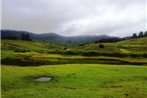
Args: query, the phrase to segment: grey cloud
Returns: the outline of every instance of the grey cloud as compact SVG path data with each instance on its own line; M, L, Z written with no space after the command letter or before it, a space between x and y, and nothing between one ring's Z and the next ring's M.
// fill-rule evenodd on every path
M62 35L68 35L66 36L75 35L93 35L106 34L118 36L125 36L141 30L145 30L146 20L146 0L3 0L2 3L2 28L5 29L9 29L24 30L33 32L38 33L51 32L55 32Z

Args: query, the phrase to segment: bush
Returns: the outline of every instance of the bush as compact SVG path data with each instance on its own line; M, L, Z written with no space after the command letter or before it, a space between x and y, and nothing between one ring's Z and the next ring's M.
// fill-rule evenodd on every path
M2 37L2 39L15 40L19 39L18 38L14 36L9 36L7 37Z
M28 57L15 57L11 58L6 58L1 60L1 63L5 65L12 65L25 66L34 66L43 65L50 64L50 62L49 61L45 61L37 59L33 59Z
M79 53L72 51L71 50L63 52L64 55L75 55Z
M62 50L67 50L69 48L65 48Z
M26 49L15 49L14 52L21 52L25 53L26 52L30 52L30 50Z
M96 56L101 54L98 52L92 51L88 51L86 52L85 52L80 53L84 56Z
M102 52L92 51L88 51L86 52L85 52L80 53L84 56L106 56L119 57L124 57L128 55L120 53L114 52L115 53L107 52Z
M104 48L104 45L103 44L99 44L99 48Z
M144 52L143 57L147 57L147 53L145 53Z

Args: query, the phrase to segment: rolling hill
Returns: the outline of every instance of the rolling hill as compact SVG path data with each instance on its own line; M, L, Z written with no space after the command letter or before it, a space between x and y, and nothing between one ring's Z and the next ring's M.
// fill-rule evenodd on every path
M140 38L127 40L114 43L103 43L105 47L106 48L102 48L104 49L99 48L99 43L93 43L80 45L78 44L70 44L72 43L63 44L53 41L31 41L13 40L4 40L3 38L1 45L1 49L4 50L16 51L23 50L28 50L38 52L52 52L56 53L57 51L63 53L61 52L66 52L68 51L73 52L79 54L82 52L89 52L106 53L118 53L127 54L131 53L136 54L142 54L147 53L147 44L144 43L147 42L147 37L143 37L145 38Z

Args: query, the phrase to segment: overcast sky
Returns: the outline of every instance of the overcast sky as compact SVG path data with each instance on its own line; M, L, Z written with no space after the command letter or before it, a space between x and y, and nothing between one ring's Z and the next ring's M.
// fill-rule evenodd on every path
M146 16L146 0L2 0L2 29L24 30L36 33L43 33L54 32L58 34L69 36L84 35L98 35L105 34L115 36L123 36L132 35L132 33L141 31L142 30L144 31L146 27L147 29L146 21L147 23Z

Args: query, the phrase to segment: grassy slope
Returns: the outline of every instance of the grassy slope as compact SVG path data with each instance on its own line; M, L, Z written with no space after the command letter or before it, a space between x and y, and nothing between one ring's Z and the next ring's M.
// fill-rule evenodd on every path
M53 51L57 51L57 50L62 52L65 47L69 48L69 50L77 52L80 51L90 51L105 52L109 52L116 53L114 52L130 53L130 52L133 53L146 53L147 51L147 44L144 43L147 42L147 37L143 38L141 38L128 40L119 42L117 43L108 43L104 44L105 46L105 48L103 49L101 49L97 46L99 45L94 43L92 44L87 44L83 46L73 45L74 44L70 45L65 45L53 42L44 42L30 41L32 42L26 41L9 40L2 40L2 46L1 44L2 50L9 50L24 49L28 49L32 51L41 52L45 51L44 52L48 51L46 52Z
M118 47L119 47L126 50L139 53L147 53L147 43L146 45L147 41L147 37L143 38L135 39L133 39L125 41L119 42L117 43Z
M128 57L111 57L117 53L127 54L127 55L131 53L140 55L141 54L147 53L147 45L143 43L147 42L147 37L145 38L133 39L119 42L117 43L105 43L105 48L103 49L101 49L97 46L99 45L94 43L90 44L87 44L83 46L73 45L65 45L53 42L46 42L30 41L32 42L26 41L8 40L2 40L2 59L9 57L11 58L19 57L20 60L25 57L31 57L31 61L34 60L34 62L41 60L40 62L42 62L42 59L47 61L52 62L50 63L45 63L48 64L63 64L64 62L67 63L80 63L81 60L75 61L72 60L85 58L99 59L104 58L109 59L113 59L118 61L118 60L136 63L137 62L145 63L147 62L147 58L140 57L136 58ZM90 56L92 57L87 56L73 55L70 56L57 54L46 54L46 52L51 52L56 53L56 51L66 52L65 51L67 50L62 50L66 47L70 48L69 49L69 50L77 52L78 51L95 51L101 53L112 53L111 55L107 56ZM27 49L31 51L31 52L22 53L13 51L21 49ZM84 60L85 63L101 63L96 61L96 62L92 60L90 61ZM15 60L17 61L18 58ZM7 58L6 61L8 61ZM129 63L124 63L127 64ZM134 55L133 57L135 57ZM108 63L110 63L109 61ZM6 64L5 62L4 64Z
M2 40L2 46L1 44L2 50L9 50L24 49L28 49L32 51L39 51L37 52L42 51L48 51L48 47L46 47L47 43L41 42L37 41L39 42L35 41L29 41L15 40Z
M92 43L94 44L88 44L83 47L83 49L88 50L93 50L103 52L114 52L129 53L147 53L147 46L146 41L147 43L147 37L145 37L143 38L132 39L128 40L122 41L115 43L104 43L105 47L104 49L99 49L98 44Z
M66 64L68 65L50 66L29 67L7 66L2 66L2 98L127 98L146 98L147 96L147 67L145 66L130 66L126 65L124 66L108 65L102 64L104 65L96 64ZM42 82L44 83L36 82L32 78L42 75L49 76L53 76L53 80L48 82Z
M57 49L62 49L63 47L55 43L47 42L31 41L14 40L2 40L1 43L2 54L2 58L13 57L14 57L20 54L21 55L23 54L27 56L40 53L51 52L56 50ZM15 52L13 52L17 50L29 50L30 52L25 53Z

